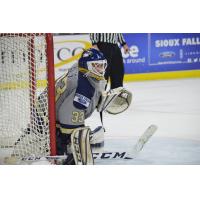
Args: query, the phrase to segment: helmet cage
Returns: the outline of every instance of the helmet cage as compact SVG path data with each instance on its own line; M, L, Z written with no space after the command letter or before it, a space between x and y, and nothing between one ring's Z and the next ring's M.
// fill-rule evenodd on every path
M89 61L88 60L87 65L89 72L90 72L100 77L104 77L105 71L107 67L107 61L105 60L98 60L94 61Z

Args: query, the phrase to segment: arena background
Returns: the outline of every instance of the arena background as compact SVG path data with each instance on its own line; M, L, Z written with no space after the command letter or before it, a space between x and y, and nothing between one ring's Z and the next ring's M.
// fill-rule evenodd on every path
M125 81L133 81L148 80L177 78L200 77L200 33L123 33L125 39L130 49L129 55L124 53L122 48L122 52L125 68ZM56 78L63 74L80 56L83 50L92 46L89 38L89 34L82 34L54 34L54 42Z

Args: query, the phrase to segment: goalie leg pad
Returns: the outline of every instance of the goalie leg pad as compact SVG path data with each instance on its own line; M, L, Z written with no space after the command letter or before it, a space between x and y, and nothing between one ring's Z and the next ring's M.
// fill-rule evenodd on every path
M73 131L71 135L71 146L73 155L76 165L93 165L94 163L94 161L90 144L90 133L91 131L89 127L85 127L81 128L78 128Z

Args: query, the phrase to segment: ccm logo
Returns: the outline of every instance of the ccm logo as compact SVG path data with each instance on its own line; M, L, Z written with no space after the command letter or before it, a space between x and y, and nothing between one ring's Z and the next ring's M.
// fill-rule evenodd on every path
M126 157L126 152L105 152L101 153L102 152L98 153L93 153L93 158L96 159L114 159L121 158L128 159L130 158Z

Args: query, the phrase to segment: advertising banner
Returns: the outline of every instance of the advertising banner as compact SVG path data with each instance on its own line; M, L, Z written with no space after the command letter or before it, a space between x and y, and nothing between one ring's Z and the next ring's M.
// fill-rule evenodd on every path
M125 70L127 74L136 73L156 72L186 70L200 69L200 33L170 33L172 34L166 33L145 34L141 33L141 34L128 33L123 35L124 36L130 48L129 54L124 54L122 48L123 59L124 57Z
M155 72L178 72L183 71L189 73L190 70L200 69L200 33L133 33L124 33L123 35L130 49L128 54L123 53L123 48L121 48L125 69L125 74L129 76L139 75L151 73ZM81 54L83 50L91 47L91 42L88 34L71 34L66 35L54 35L54 55L55 64L56 78L62 75L70 67L77 61ZM195 74L192 72L191 77ZM159 76L159 73L155 74Z
M128 45L130 50L129 53L125 54L123 50L123 48L121 48L123 59L125 67L125 73L131 74L132 73L140 73L147 72L149 71L148 60L148 47L147 49L148 41L148 34L138 33L139 34L126 33L128 34L123 34L125 40Z
M180 33L176 34L175 33L171 34L150 34L149 37L149 65L161 66L162 71L168 71L172 70L176 71L179 70L196 69L200 69L200 34L196 33Z
M91 47L91 43L89 38L89 34L83 34L75 35L71 34L73 35L60 35L54 36L54 54L55 70L56 78L60 77L60 76L68 70L79 58L84 49L90 48Z

